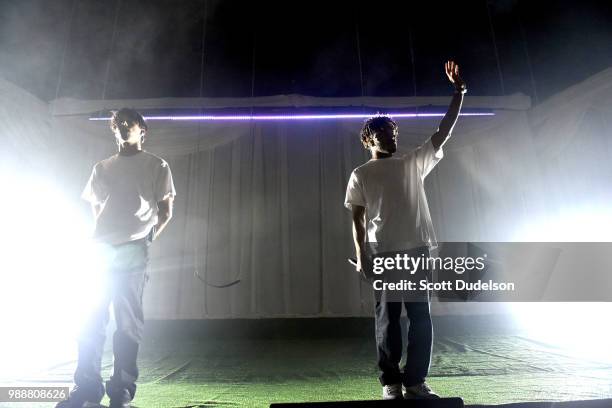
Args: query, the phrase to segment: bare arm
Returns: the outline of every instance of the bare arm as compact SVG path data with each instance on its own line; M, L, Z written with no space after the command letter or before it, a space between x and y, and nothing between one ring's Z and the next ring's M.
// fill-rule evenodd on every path
M455 88L455 92L452 99L448 110L441 122L437 131L431 136L431 141L436 151L444 145L444 143L448 140L455 125L460 112L464 94L467 89L466 85L459 75L459 66L452 61L448 61L445 66L446 75Z
M163 200L158 202L158 221L154 229L155 233L153 239L157 239L172 217L173 213L173 202L174 198L171 196Z
M357 270L361 272L363 263L365 263L366 256L365 245L366 224L365 215L365 207L356 205L352 205L352 224L353 238L355 247L357 264Z

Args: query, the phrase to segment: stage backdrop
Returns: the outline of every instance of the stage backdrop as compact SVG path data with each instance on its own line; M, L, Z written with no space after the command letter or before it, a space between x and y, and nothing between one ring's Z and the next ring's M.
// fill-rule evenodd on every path
M174 218L162 237L152 245L151 270L145 297L147 318L168 319L352 316L372 316L372 298L345 259L353 254L349 211L342 207L346 185L351 170L368 159L357 138L361 120L333 120L325 121L257 122L151 122L146 149L165 158L171 166L177 191ZM544 104L533 111L528 97L517 95L490 98L467 95L465 108L493 108L494 117L461 117L450 142L444 147L445 157L425 182L438 241L495 241L520 240L526 224L545 217L571 199L589 201L592 191L602 191L603 179L610 176L609 125L585 128L584 115L575 114L584 104L557 110ZM141 109L165 107L178 108L373 106L385 111L408 106L447 105L450 98L315 98L295 95L245 99L172 99L100 101L57 100L48 105L4 81L0 113L7 129L3 134L10 151L6 156L26 161L28 169L53 178L71 198L76 202L95 162L115 153L115 144L106 123L88 121L89 115L101 110L126 106ZM426 141L436 129L439 119L399 119L401 148L410 149ZM434 314L487 313L503 310L502 304L432 304ZM590 187L579 196L563 191L591 174ZM211 288L195 277L196 273L213 284L223 284L238 278L242 283L227 289ZM601 103L593 113L604 123L610 115L602 115L601 94L590 88L590 98ZM600 73L598 89L611 86L612 70ZM585 166L584 154L601 159L596 166ZM570 90L578 101L585 96L578 90Z

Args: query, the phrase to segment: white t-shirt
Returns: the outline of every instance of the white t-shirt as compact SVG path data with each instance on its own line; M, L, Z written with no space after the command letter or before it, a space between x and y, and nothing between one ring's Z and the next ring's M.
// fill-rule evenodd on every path
M117 154L99 162L95 165L89 180L82 194L82 198L92 203L101 205L102 209L95 226L94 239L113 245L140 239L146 237L157 222L158 202L176 194L170 169L167 163L163 159L144 151L131 156L126 156Z
M444 155L441 147L437 152L429 139L425 144L408 153L397 152L392 157L381 159L372 159L353 170L348 183L345 200L345 206L350 209L352 205L358 205L366 208L367 241L372 253L377 253L410 249L421 246L437 247L437 244L424 188L424 179Z

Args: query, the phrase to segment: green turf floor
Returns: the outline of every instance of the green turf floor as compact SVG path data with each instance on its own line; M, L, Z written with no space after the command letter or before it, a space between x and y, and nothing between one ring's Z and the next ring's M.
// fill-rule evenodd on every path
M215 339L192 341L175 337L167 340L148 339L143 346L140 356L141 377L134 405L143 408L238 406L243 407L266 407L272 402L325 401L335 400L378 399L381 391L377 378L373 338L297 339ZM436 336L433 359L428 381L434 390L444 396L461 396L467 404L495 404L524 401L612 398L612 365L573 357L564 351L517 335L474 335ZM70 384L75 362L71 360L28 379L37 382ZM108 351L104 358L104 371L106 378L110 373L112 357ZM31 407L52 407L54 404L38 404ZM25 405L13 404L21 408Z

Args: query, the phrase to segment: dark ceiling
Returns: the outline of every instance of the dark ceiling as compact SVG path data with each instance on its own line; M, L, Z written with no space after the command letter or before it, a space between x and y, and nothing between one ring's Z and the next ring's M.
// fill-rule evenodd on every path
M450 90L443 73L443 63L448 57L458 60L473 95L498 95L522 92L540 100L612 65L612 10L607 1L532 1L506 0L394 2L381 0L366 2L349 1L113 0L0 0L0 72L4 77L46 100L62 97L97 99L206 96L211 97L230 96L237 97L296 93L319 96L387 96L446 95Z

